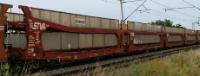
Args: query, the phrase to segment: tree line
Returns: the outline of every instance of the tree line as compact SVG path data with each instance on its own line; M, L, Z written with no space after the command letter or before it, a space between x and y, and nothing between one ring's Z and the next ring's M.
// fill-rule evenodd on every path
M167 19L163 20L157 20L150 23L153 25L165 26L170 27L182 28L186 28L184 27L180 24L176 24L174 25L172 21Z

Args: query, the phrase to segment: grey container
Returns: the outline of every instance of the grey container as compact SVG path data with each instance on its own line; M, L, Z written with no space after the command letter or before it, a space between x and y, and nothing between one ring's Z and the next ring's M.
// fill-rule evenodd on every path
M116 35L112 34L106 34L105 37L105 46L116 46L118 43L118 39Z
M167 35L167 40L170 42L178 41L182 41L182 37L179 35Z
M116 46L118 42L118 39L116 35L112 34L86 34L72 33L56 32L46 32L42 34L42 43L44 50L61 50L59 49L66 50L75 49L90 48L107 47L112 46Z
M134 38L134 44L147 44L156 43L160 43L160 36L158 35L135 35Z
M114 19L103 18L99 17L91 16L83 15L68 13L61 12L49 10L36 8L31 8L31 13L33 17L47 21L58 24L65 26L75 27L84 28L98 28L115 29L119 29L119 21Z
M70 49L77 49L79 46L79 34L77 33L61 33L61 42L62 48L63 50Z
M7 44L11 44L12 47L19 48L26 49L27 45L27 41L26 36L25 34L7 34L5 38L5 43Z
M107 19L101 19L102 27L102 28L107 29L111 29L111 20Z
M50 14L50 18L51 20L50 21L57 24L61 24L60 19L60 13L55 12L51 12Z
M194 35L186 35L186 40L196 40L196 36Z
M60 13L60 24L66 26L70 26L71 24L71 19L70 14Z
M195 34L196 32L194 30L186 29L185 32L187 34Z
M61 49L61 33L54 32L50 32L48 33L43 33L42 36L42 45L44 50L56 50Z
M7 16L7 20L10 21L23 21L24 20L24 16L21 14L11 13L7 13L6 16Z
M152 25L148 23L144 23L138 22L128 21L128 28L129 30L142 31L155 32L161 32L162 31L161 26L153 25Z
M165 27L165 31L168 33L179 33L183 34L184 33L184 29L180 28L169 27Z
M79 34L79 48L92 48L92 34Z
M72 15L71 13L71 25L74 27L86 27L86 17L85 16L77 15Z
M50 12L46 10L40 10L40 17L39 15L40 19L48 21L51 21L51 12Z
M111 26L109 27L112 29L120 29L119 20L111 20L110 23Z
M93 47L96 47L94 48L99 47L104 47L105 46L104 35L105 34L94 34L93 37Z
M101 19L97 17L91 17L90 20L90 24L91 28L102 28L101 25Z

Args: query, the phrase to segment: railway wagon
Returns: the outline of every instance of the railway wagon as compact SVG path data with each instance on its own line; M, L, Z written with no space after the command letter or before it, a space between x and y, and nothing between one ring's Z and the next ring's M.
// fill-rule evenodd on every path
M193 44L197 43L197 36L196 31L188 29L185 29L185 45Z
M198 30L196 31L197 35L197 43L200 43L200 30Z
M16 37L13 36L18 36L23 41L18 42L14 40L9 43L13 45L13 49L14 47L18 52L18 56L23 59L28 60L60 60L58 61L67 60L79 60L102 56L117 54L122 53L123 49L120 44L121 38L121 32L119 29L119 20L111 19L104 18L91 16L76 14L62 12L50 10L36 8L24 6L19 6L22 10L24 14L24 22L28 22L26 25L26 29L24 29L25 34L9 34L8 36L8 40ZM15 17L10 17L9 21L10 20L11 20ZM12 24L17 27L17 24ZM18 19L22 20L21 17ZM20 46L16 45L20 44ZM21 50L24 49L26 50Z
M36 8L25 6L18 6L23 10L24 16L20 15L22 14L7 13L7 20L9 25L13 27L10 28L16 31L9 33L8 31L5 36L5 44L11 45L12 52L11 50L12 55L19 57L24 60L48 60L46 61L55 60L63 61L82 60L97 57L108 56L116 54L121 54L126 51L131 52L143 52L147 50L157 49L162 48L166 45L166 47L180 46L184 44L184 42L188 44L192 44L196 41L197 37L195 33L191 33L191 31L184 31L183 29L164 27L153 25L146 23L144 23L129 21L124 25L122 29L120 29L119 20L92 16L83 15L63 12L56 11L44 9Z
M164 27L165 35L166 36L165 43L165 47L171 47L180 46L184 45L184 29L180 28L170 27Z
M163 35L162 37L163 33L162 28L161 26L152 25L147 23L143 23L137 22L130 21L126 22L128 23L128 29L127 29L129 33L130 37L129 35L129 51L142 52L140 51L155 49L162 48L163 46Z
M0 4L0 62L5 62L7 59L7 55L5 47L4 49L4 45L3 42L4 44L4 40L5 26L4 26L6 23L6 13L9 8L12 8L12 6L8 4Z

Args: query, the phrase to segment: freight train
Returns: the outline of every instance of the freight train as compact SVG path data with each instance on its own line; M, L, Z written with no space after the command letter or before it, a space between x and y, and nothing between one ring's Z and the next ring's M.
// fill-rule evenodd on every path
M76 61L107 56L118 55L126 53L131 53L144 52L147 50L161 49L166 48L170 48L180 46L186 46L196 44L200 41L200 32L192 30L180 28L168 27L153 25L147 23L143 23L131 21L128 21L124 24L120 24L120 21L116 19L112 19L92 16L69 13L50 10L44 9L25 6L20 5L19 7L23 12L23 14L10 13L6 12L6 11L13 6L6 4L0 4L0 30L0 56L1 62L6 60L8 56L9 57L27 61Z

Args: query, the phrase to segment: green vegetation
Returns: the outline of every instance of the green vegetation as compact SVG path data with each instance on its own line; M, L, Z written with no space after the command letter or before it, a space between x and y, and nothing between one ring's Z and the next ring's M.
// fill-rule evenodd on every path
M6 64L3 63L1 64L0 65L0 76L9 76L9 68L8 64L4 63Z
M184 28L181 24L177 24L173 25L173 22L170 20L167 19L163 20L155 20L157 21L150 23L154 25L164 26L171 27Z
M194 51L190 52L184 52L174 55L160 59L157 59L143 63L139 64L134 64L131 66L127 68L123 68L118 70L113 71L107 74L102 75L105 76L200 76L200 51Z

